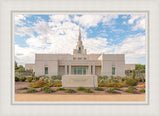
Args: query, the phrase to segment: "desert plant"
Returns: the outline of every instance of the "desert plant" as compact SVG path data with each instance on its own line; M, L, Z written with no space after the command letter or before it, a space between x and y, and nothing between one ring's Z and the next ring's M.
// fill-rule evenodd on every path
M121 90L119 88L115 87L112 89L117 90Z
M32 88L28 90L27 93L34 93L39 92L35 89Z
M136 86L138 83L138 81L134 79L129 78L126 80L126 84L129 86Z
M31 77L29 77L27 78L28 82L32 82L33 78Z
M25 90L29 88L26 87L22 87L24 88L19 88L19 90Z
M92 93L94 92L89 89L85 89L84 92L87 93Z
M40 87L48 86L47 85L47 83L42 80L38 80L38 82L37 80L35 84L39 86Z
M47 87L45 87L44 90L45 93L51 93L56 92L56 91Z
M67 92L65 93L76 93L76 91L71 89L69 89L65 91Z
M82 91L86 89L83 87L78 87L77 89L78 91Z
M62 88L57 88L56 91L64 91L66 89Z
M135 70L133 68L132 73L132 78L135 79Z
M136 88L132 86L128 88L125 92L131 93L135 93L135 90Z
M104 89L99 87L95 88L96 91L104 91Z
M45 86L46 87L42 87L41 90L41 91L47 89L49 89L49 87Z
M15 77L15 81L17 82L21 80L17 77Z
M140 91L138 92L145 93L145 89L140 89L142 90L138 90Z
M22 77L21 76L20 81L24 82L26 79L26 77Z
M110 88L110 89L105 92L109 93L118 93L112 88Z

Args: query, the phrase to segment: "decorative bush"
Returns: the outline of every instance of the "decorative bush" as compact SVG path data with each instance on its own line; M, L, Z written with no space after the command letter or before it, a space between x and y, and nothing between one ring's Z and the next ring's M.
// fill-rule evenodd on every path
M20 81L24 82L26 79L26 77L22 77L21 76Z
M112 89L117 90L121 90L119 88L115 87Z
M39 77L33 77L34 82L35 81L37 81L41 78Z
M65 91L67 92L65 93L76 93L76 91L71 89L69 89Z
M33 78L31 77L29 77L27 78L28 82L32 82Z
M135 93L135 90L136 88L132 86L128 88L125 92L131 93Z
M135 79L128 78L126 81L126 84L129 86L136 86L138 83L139 82Z
M56 91L64 91L66 89L62 88L57 88Z
M109 93L118 93L112 88L110 88L110 89L105 92Z
M82 91L86 89L83 87L78 87L77 89L78 91Z
M104 91L104 89L99 87L95 88L96 91Z
M17 77L15 77L15 81L17 82L21 80Z
M138 92L145 93L145 89L140 89L142 90L138 90L140 91Z
M53 84L53 87L61 87L62 85L62 83L57 83Z
M42 80L38 80L37 82L36 80L36 86L37 84L40 88L41 87L47 86L47 83Z
M41 91L47 89L48 89L50 88L46 86L42 88L41 87Z
M22 87L24 88L20 88L19 90L25 90L29 88L26 87Z
M28 90L27 93L34 93L39 92L35 89L32 88Z
M43 90L44 90L45 93L50 93L57 92L55 90L51 89L48 87L44 87L40 89Z
M94 92L89 89L87 89L83 91L86 93L92 93Z

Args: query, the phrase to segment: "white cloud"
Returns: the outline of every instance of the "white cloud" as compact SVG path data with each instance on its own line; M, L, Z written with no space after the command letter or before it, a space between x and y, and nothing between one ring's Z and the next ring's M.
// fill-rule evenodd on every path
M146 21L145 23L146 18L145 15L142 15L138 14L140 15L137 14L135 15L131 15L130 19L128 21L129 24L134 24L135 22L135 24L132 29L135 31L136 30L141 29L145 29L145 25Z
M145 36L143 35L137 35L133 37L130 37L126 39L119 44L120 45L115 46L115 48L114 53L121 54L125 54L126 57L131 58L136 58L134 59L145 56Z
M146 26L145 22L146 24L146 19L144 18L139 19L136 23L136 24L133 28L133 30L144 29L145 29L145 24Z
M15 18L15 24L18 25L23 25L25 23L22 21L26 20L26 16L28 15L16 15Z
M34 28L33 26L34 31L41 35L49 33L51 31L49 26L48 23L43 20L41 20L34 24Z
M20 28L15 28L15 33L16 35L25 36L26 35L33 36L33 32L31 27L18 27Z
M94 27L98 25L98 23L102 22L103 24L108 25L114 24L114 21L111 19L115 19L118 18L118 15L84 15L80 16L76 15L73 19L73 21L77 22L81 25L87 28L92 27Z

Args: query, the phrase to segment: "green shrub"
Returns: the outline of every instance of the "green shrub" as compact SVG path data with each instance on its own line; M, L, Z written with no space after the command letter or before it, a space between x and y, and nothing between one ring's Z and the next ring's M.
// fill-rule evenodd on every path
M140 89L142 90L138 90L140 91L138 92L145 93L145 89Z
M136 86L138 83L139 82L135 79L128 78L126 81L126 84L129 86Z
M40 89L42 90L40 91L45 90L50 88L46 86Z
M131 93L135 93L135 90L136 88L132 86L128 88L125 92Z
M33 78L31 77L29 77L27 78L28 82L32 82Z
M65 91L67 92L65 93L76 93L76 91L71 89L69 89Z
M46 93L52 93L57 91L54 90L49 88L45 88L44 91Z
M99 87L95 88L96 91L104 91L104 89Z
M26 79L26 77L22 77L21 76L20 81L24 82Z
M17 77L15 77L15 81L17 82L21 80Z
M83 87L78 87L77 89L78 91L82 91L86 89Z
M64 91L66 89L62 88L57 88L56 91Z
M27 93L34 93L39 92L35 89L32 88L28 90Z
M87 93L92 93L94 92L89 89L85 89L84 92Z
M110 88L110 89L105 92L109 93L118 93L112 88Z
M112 89L117 90L121 90L119 88L115 87Z
M24 88L19 88L19 90L25 90L29 88L26 87L22 87Z

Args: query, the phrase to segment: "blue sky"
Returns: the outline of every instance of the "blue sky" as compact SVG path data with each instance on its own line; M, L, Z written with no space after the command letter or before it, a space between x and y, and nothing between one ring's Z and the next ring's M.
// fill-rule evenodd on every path
M101 54L105 53L108 54L125 54L126 63L133 64L138 63L145 64L145 39L146 41L145 32L146 18L144 14L95 14L87 15L77 14L67 15L69 14L63 15L31 15L19 14L15 16L15 59L18 63L23 65L26 63L34 63L35 57L35 53L68 53L72 54L73 50L76 46L76 43L78 38L78 34L79 26L81 26L81 33L84 46L87 50L88 54L96 53Z

